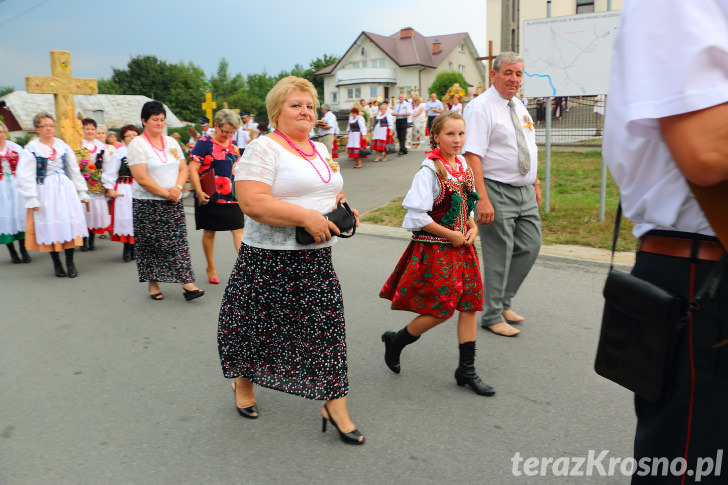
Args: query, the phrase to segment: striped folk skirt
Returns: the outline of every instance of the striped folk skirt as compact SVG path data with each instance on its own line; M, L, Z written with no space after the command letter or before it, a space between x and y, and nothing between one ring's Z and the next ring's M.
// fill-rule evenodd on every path
M194 282L194 276L192 272L183 203L174 203L167 200L133 199L134 240L139 282L154 281L184 284Z
M348 394L347 358L343 304L341 289L331 261L331 248L304 250L271 250L256 248L243 244L224 293L218 321L218 346L223 375L228 378L244 377L261 386L316 400L332 400Z

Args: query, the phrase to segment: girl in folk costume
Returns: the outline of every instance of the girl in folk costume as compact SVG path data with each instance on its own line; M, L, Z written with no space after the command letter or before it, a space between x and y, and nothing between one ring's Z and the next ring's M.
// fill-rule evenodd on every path
M108 163L103 166L102 180L107 196L112 198L111 213L111 240L123 242L122 261L127 262L134 258L134 236L132 206L132 187L133 179L127 162L128 144L139 134L139 130L134 124L129 124L122 127L120 133L124 144L118 147Z
M56 127L54 118L48 112L41 112L34 117L33 121L38 137L30 142L25 148L34 158L27 162L21 159L16 173L19 190L26 200L26 208L31 209L26 218L26 238L25 245L27 249L50 253L53 262L56 276L74 278L78 274L73 259L75 246L80 246L88 233L81 202L88 202L87 186L79 167L74 151L63 141L55 137ZM61 249L65 249L66 269L62 266L59 256Z
M362 166L361 159L361 149L366 148L367 140L366 122L363 116L359 115L359 109L354 106L351 110L348 122L347 129L348 142L347 147L348 157L356 160L355 164L352 168L359 168ZM368 157L365 154L363 158Z
M105 195L105 189L102 183L101 177L103 166L108 163L110 159L106 144L97 139L97 122L90 118L85 118L82 122L84 136L82 141L80 157L80 164L82 175L86 180L90 198L85 214L89 234L80 251L95 250L94 238L96 234L105 234L109 227L111 222L108 205Z
M374 161L387 160L387 144L394 144L393 134L391 129L394 125L394 118L388 111L388 105L386 100L379 105L379 112L375 118L372 140L372 150L377 151L377 156Z
M16 172L21 159L26 163L35 164L31 154L17 144L7 140L8 130L6 125L0 120L0 244L6 244L13 264L29 263L31 258L25 247L25 229L26 217L25 202L17 187ZM17 239L21 255L19 256L13 245Z
M407 210L402 226L413 231L412 240L379 295L392 301L392 309L412 311L420 315L398 332L387 331L381 336L385 346L385 364L395 373L400 373L400 353L405 346L416 341L423 333L450 318L455 311L459 311L457 334L459 345L459 365L454 374L458 386L468 385L479 395L490 396L496 393L492 387L482 382L475 370L474 364L477 327L476 312L483 309L483 288L477 254L474 246L477 230L473 214L478 196L474 188L473 174L463 157L458 154L465 140L465 124L461 114L451 112L440 115L433 121L431 143L433 149L422 163L402 204Z

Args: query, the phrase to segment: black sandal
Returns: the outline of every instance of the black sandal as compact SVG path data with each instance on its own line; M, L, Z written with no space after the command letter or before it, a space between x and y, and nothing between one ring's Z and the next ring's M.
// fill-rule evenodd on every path
M204 295L204 290L198 289L192 290L188 290L183 288L183 294L186 301L190 301L200 297Z
M152 300L159 301L164 299L164 296L162 292L160 290L160 292L153 294L151 294L149 295Z

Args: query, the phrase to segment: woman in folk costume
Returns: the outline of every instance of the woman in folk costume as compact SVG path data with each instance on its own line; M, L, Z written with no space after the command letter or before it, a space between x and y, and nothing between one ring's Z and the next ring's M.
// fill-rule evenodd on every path
M26 218L25 201L17 188L16 171L21 158L27 163L34 164L31 154L15 143L7 140L8 130L6 125L0 120L0 244L4 244L9 248L12 264L29 263L31 258L25 247L25 226ZM17 239L21 255L19 256L13 245Z
M132 187L133 179L127 162L128 144L139 134L139 130L134 124L129 124L122 127L120 133L124 144L117 148L109 163L104 165L103 169L102 180L107 196L112 198L111 213L111 240L123 242L122 261L127 262L134 258L134 235L132 206L133 194Z
M90 195L89 204L85 213L89 234L80 251L95 250L94 234L104 235L109 228L111 221L108 205L105 195L105 189L102 183L101 176L103 166L109 162L110 157L106 144L97 139L97 122L90 118L82 119L83 131L84 135L81 147L81 154L79 162L82 174L87 183L87 191ZM105 137L105 128L103 132Z
M56 137L56 125L53 116L46 112L41 112L34 117L33 121L38 137L30 142L25 148L34 158L28 161L21 160L18 166L17 175L18 188L26 200L25 207L30 210L26 219L26 238L25 245L27 249L50 253L53 262L56 276L75 278L78 273L74 263L74 247L82 245L82 238L87 237L88 233L81 202L88 203L87 185L81 173L74 151L64 142ZM59 252L65 250L66 270L61 264Z
M448 112L438 116L432 123L431 150L415 176L411 187L402 204L408 211L404 218L403 227L413 231L413 237L390 277L380 292L380 297L391 300L393 309L411 311L420 315L398 332L385 332L381 337L385 345L385 364L395 373L400 373L400 355L404 347L416 341L423 333L445 321L458 311L457 335L459 346L459 364L455 372L456 383L460 386L468 385L479 395L492 396L496 391L480 379L474 366L477 325L476 312L483 309L483 287L477 254L474 245L478 231L473 215L478 195L475 191L472 171L459 153L465 140L465 123L460 113Z
M354 106L351 110L348 122L347 129L348 141L347 146L348 158L356 160L353 168L359 168L362 166L361 159L362 157L360 151L367 146L367 141L366 136L367 134L365 118L359 114L359 109Z
M386 100L379 105L379 112L375 118L372 140L372 150L377 151L377 156L374 161L387 160L387 145L394 143L392 128L394 125L394 118L388 111L388 105Z

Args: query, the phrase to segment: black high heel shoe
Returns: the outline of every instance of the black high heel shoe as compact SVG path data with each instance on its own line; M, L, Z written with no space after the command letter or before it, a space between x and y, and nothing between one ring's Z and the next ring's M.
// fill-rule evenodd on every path
M205 294L204 290L198 289L192 290L188 290L183 288L183 294L186 301L190 301L200 297L204 295Z
M243 417L250 419L257 419L259 416L259 410L258 412L257 404L244 408L237 407L237 402L235 402L236 408L238 413ZM232 382L232 387L234 394L235 399L235 381ZM255 415L252 414L255 413Z
M335 427L339 434L341 439L344 443L356 445L360 445L364 444L364 437L361 432L356 429L352 431L347 433L343 433L339 428L337 424L333 419L325 403L323 407L328 417L328 418L322 416L322 432L326 432L327 422L328 420ZM361 440L358 438L362 438Z

